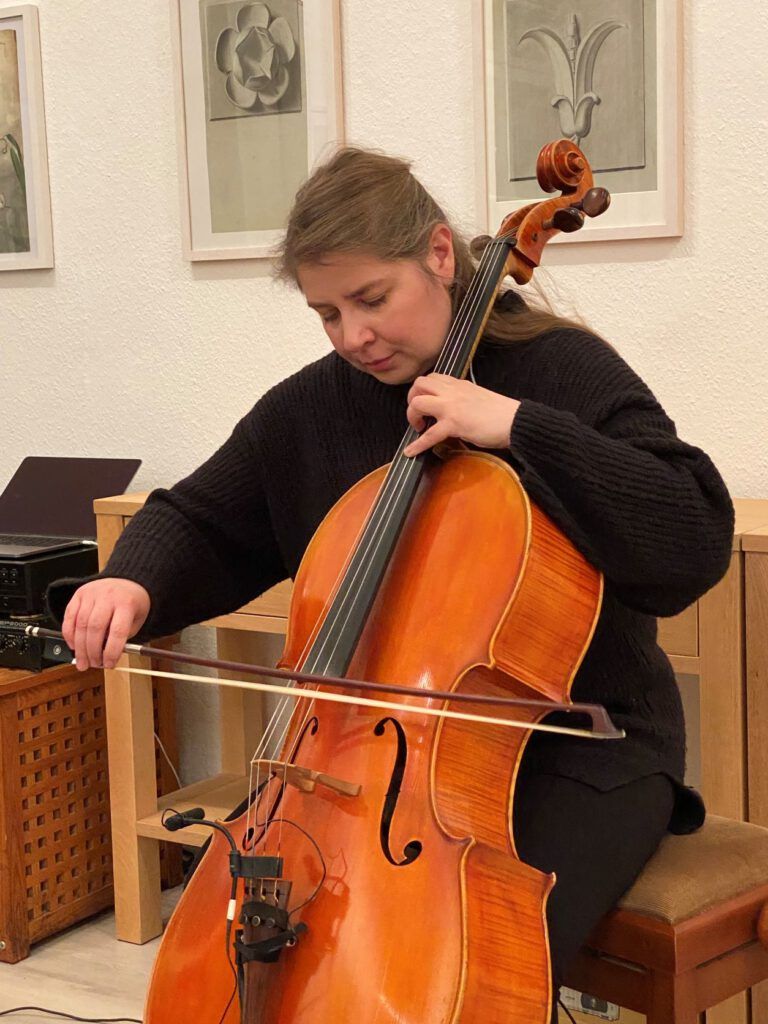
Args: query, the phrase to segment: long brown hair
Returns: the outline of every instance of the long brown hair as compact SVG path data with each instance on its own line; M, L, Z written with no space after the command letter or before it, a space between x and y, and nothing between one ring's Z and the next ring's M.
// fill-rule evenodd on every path
M297 286L300 265L319 262L330 254L364 251L383 261L415 260L424 266L433 228L443 222L452 230L456 272L451 289L453 309L455 314L477 267L468 244L439 205L410 171L411 162L371 150L345 145L317 168L297 192L285 234L277 254L276 276ZM583 329L583 325L554 314L539 289L535 299L500 295L486 325L485 336L493 341L526 341L550 330L567 326Z

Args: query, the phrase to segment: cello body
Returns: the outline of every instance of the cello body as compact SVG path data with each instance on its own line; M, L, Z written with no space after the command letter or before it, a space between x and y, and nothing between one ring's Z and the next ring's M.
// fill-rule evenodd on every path
M549 1024L552 999L545 914L553 879L518 860L512 832L512 801L528 731L419 715L425 701L406 697L415 705L412 715L298 699L280 758L352 785L357 795L322 786L306 791L269 776L248 812L226 824L239 848L281 857L291 884L292 921L307 925L300 939L273 962L246 964L243 1005L237 997L225 919L230 891L227 841L216 832L164 934L147 997L145 1024L238 1024L342 1024ZM595 629L602 592L602 577L530 501L510 465L488 453L451 448L428 465L348 668L350 678L406 684L416 689L564 700ZM330 511L312 539L295 580L283 665L298 672L383 484L386 466L354 485ZM537 721L542 710L503 710L498 716Z

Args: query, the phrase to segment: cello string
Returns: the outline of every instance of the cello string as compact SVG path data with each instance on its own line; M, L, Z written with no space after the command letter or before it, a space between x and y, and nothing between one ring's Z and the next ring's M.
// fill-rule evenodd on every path
M410 443L410 429L401 442L395 457L395 472L390 472L384 482L373 513L360 531L364 535L353 550L353 557L358 556L359 562L352 577L347 583L348 604L354 592L355 597L344 620L340 623L341 609L337 611L336 618L315 657L318 673L326 672L337 649L345 626L370 574L370 559L380 547L393 517L392 506L402 491L403 478L414 471L415 463L410 460L404 462L401 458L406 443ZM480 267L473 278L458 316L451 326L434 372L452 372L460 362L465 345L465 333L475 314L482 306L481 300L487 284L497 269L494 265L496 254L500 247L491 241L484 252ZM296 732L301 736L315 701L309 700L304 711L303 722ZM289 697L282 697L282 703L272 716L276 723L290 701ZM335 632L337 640L328 653L323 651ZM283 731L284 738L297 709L294 708ZM282 834L282 813L278 837L278 853ZM299 663L308 656L309 639ZM260 779L261 763L257 767L257 788ZM253 759L249 773L252 793ZM323 668L320 660L323 656L327 659ZM331 593L338 594L338 576L337 585ZM256 809L254 805L254 825L256 822ZM331 601L330 596L326 602L326 609ZM267 831L263 838L266 846ZM367 542L367 550L361 546ZM356 579L363 571L362 579Z
M369 545L372 540L375 546L378 542L377 533L377 526L386 526L390 517L390 507L404 470L408 470L409 463L400 466L400 472L392 475L383 483L382 492L378 500L379 523L377 525L376 519L372 516L361 530L360 534L368 527L372 534L368 537ZM455 335L459 329L463 330L465 321L474 314L474 310L471 306L463 311L463 317L454 324L452 333ZM311 638L297 664L306 665L307 649L311 642ZM410 438L406 435L401 443L398 456ZM350 586L354 587L357 582L354 575L350 579ZM334 590L326 602L326 609L332 599ZM343 568L336 582L344 575ZM484 274L480 284L484 284ZM323 652L322 646L320 652L321 656Z
M361 524L349 557L340 570L318 617L318 622L322 622L332 606L345 575L354 556L363 543L366 531L370 526L377 510L384 500L385 511L397 495L390 488L387 494L387 485L392 481L389 473L380 490L376 505L368 519ZM270 723L274 723L273 731L279 728L279 722L288 711L287 719L282 729L280 742L276 746L281 749L292 720L296 717L297 706L291 707L292 699L283 695L271 717ZM304 667L308 658L316 631L306 641L304 648L296 663L297 667ZM308 699L305 703L304 717L297 729L297 735L301 735L312 710L313 702ZM400 444L397 455L400 454L406 443L408 436L407 432ZM253 792L252 780L253 776L253 757L250 772L250 791ZM264 752L265 747L264 736L256 751ZM291 761L295 751L295 746L293 751L288 753L287 758ZM285 687L291 689L298 684L291 682ZM257 767L257 781L259 776ZM248 824L250 829L250 818Z
M269 764L265 769L265 782L272 773L272 765L275 759L271 754L277 749L282 749L290 722L289 715L280 735L277 739L275 737L279 727L279 720L282 715L275 711L269 720L255 751L250 760L249 781L249 793L260 793L262 763L269 744L270 746ZM251 834L249 828L253 827L253 837L259 824L257 819L259 796L256 800L252 801L248 809L246 835ZM287 707L289 703L289 698L282 696L282 707ZM250 818L251 809L253 809L254 820L251 827ZM256 767L256 775L254 788L254 763ZM249 846L252 850L255 844L252 840Z
M395 472L390 472L382 487L374 512L362 528L365 535L353 552L359 559L358 565L347 585L347 594L351 596L356 591L355 601L366 585L371 556L379 549L393 516L392 505L402 491L402 479L414 471L415 462L401 460L403 448L411 441L408 430L397 450ZM443 363L447 363L447 372L457 365L463 351L467 327L480 307L485 288L495 270L495 254L499 247L490 244L484 253L480 268L474 276L459 315L452 325L435 369L439 373ZM340 624L340 609L336 614L336 618L315 657L316 672L327 671L351 612L352 608ZM315 702L309 699L304 710L303 723L297 730L297 736L301 736ZM280 717L291 698L284 697L274 716ZM323 651L336 630L337 640L329 652ZM282 812L278 834L278 853L282 834ZM284 737L295 714L295 708L283 732ZM306 658L308 642L300 662ZM324 655L326 659L324 666L320 660ZM292 760L295 750L286 760ZM257 765L257 778L261 768ZM358 580L361 570L363 579ZM264 836L265 846L267 836L265 831ZM338 586L332 593L338 593ZM362 545L367 543L367 551Z
M366 562L381 544L380 534L389 524L392 518L391 506L398 496L403 476L409 472L413 472L411 461L398 461L406 444L411 440L409 431L402 440L395 457L395 472L389 474L383 485L373 514L363 528L368 533L353 552L361 560L346 584L351 595L356 587L358 596L365 584ZM462 336L472 318L480 307L479 299L494 269L492 260L486 258L473 279L459 315L452 325L438 364L446 361L445 352L449 362L456 361L450 346L457 348L460 356L463 340ZM326 671L339 642L328 653L323 650L334 634L330 631L315 656L319 674ZM339 632L346 624L348 617L339 625L340 612L337 612L337 622L332 628ZM305 665L306 648L299 662ZM365 574L360 582L357 578L362 570ZM320 660L324 654L327 660L323 666ZM306 715L312 710L310 701ZM367 543L367 551L362 545Z
M361 524L350 556L345 564L340 570L334 584L330 589L323 609L318 617L318 622L323 621L331 606L357 549L362 543L366 530L370 524L372 515ZM292 699L283 695L269 721L274 724L274 729L279 728L280 718L286 719L281 731L280 742L275 746L281 751L292 721L297 718L298 706L291 707ZM302 735L313 706L313 700L306 699L303 718L297 728L297 738ZM297 667L303 667L309 654L316 630L305 642L304 649L297 660ZM295 745L293 750L286 754L286 759L292 762L296 749ZM267 748L263 737L258 749L262 752ZM292 689L298 685L294 682L289 682L285 688ZM250 769L250 779L252 783L253 773L253 758ZM250 829L250 806L247 824ZM382 493L386 486L386 479L381 488ZM266 775L271 774L271 768L267 768ZM257 767L257 781L259 776L260 767ZM253 792L253 787L251 783L249 792ZM264 833L264 844L266 844L266 833ZM254 806L254 819L257 810ZM270 756L270 761L275 760ZM404 446L404 440L400 447Z
M479 283L463 305L462 315L453 326L452 337L455 354L451 353L451 344L447 343L441 355L441 361L447 363L449 372L460 358L464 347L462 336L465 332L467 324L479 306L479 299L483 292L489 276L492 272L494 260L486 260L488 267L483 269L479 276ZM372 542L376 544L376 534L386 527L390 514L390 506L397 494L398 487L404 474L403 470L398 474L392 474L388 495L385 480L383 510L381 498L378 503L379 519L378 530L375 522L371 532ZM312 709L312 701L306 705L304 716L305 722ZM282 833L282 814L278 834L278 852L280 848ZM365 576L357 589L361 589L365 582ZM333 657L335 646L328 657ZM351 586L356 583L353 577ZM300 728L296 735L302 734ZM322 657L323 651L321 646L320 653ZM472 282L478 281L476 276ZM259 772L262 765L258 765Z
M409 460L395 467L396 472L392 473L384 483L377 504L378 521L373 514L365 525L370 535L364 538L369 549L368 553L361 547L360 552L370 559L370 549L377 550L381 542L377 534L391 521L391 506L393 498L397 496L397 489L400 485L402 476L408 471L412 463ZM463 303L462 318L455 321L450 334L455 334L465 329L466 321L474 315L479 305L471 306L475 295L468 295L468 302ZM348 584L350 591L356 584L358 595L361 588L356 578L365 567L365 563L363 559L350 579ZM483 273L478 275L481 279L475 290L483 288L494 267L483 268ZM407 433L399 447L395 460L400 455L406 444L411 442ZM456 357L449 352L447 359L455 363ZM307 648L299 661L306 667L305 657ZM323 654L323 646L329 642L327 638L319 650L319 655ZM320 673L328 668L327 661L325 666L317 669ZM448 341L442 353L449 347ZM472 282L477 282L477 276ZM460 357L460 351L456 354ZM387 495L387 491L393 492Z
M463 316L463 322L456 330L452 326L437 365L441 364L445 353L453 344L453 349L446 358L448 365L456 366L460 358L464 340L462 336L475 313L479 309L483 291L494 270L492 262L489 258L486 268L480 268L474 278L460 312ZM372 532L367 551L361 554L360 565L350 583L350 589L357 582L355 578L362 571L364 576L357 585L356 601L365 586L367 577L370 573L371 558L379 548L383 540L382 534L390 523L393 515L385 508L385 514L379 517ZM337 614L337 620L334 626L337 632L335 644L327 655L325 666L320 665L317 670L321 673L327 670L331 660L337 649L344 629L354 608L350 607L343 622L338 622L341 608ZM393 486L393 499L399 496L396 491L396 486L402 488L401 482L403 477L410 472L415 472L418 467L414 460L408 460L402 467L398 463L395 482ZM331 632L321 646L319 654L323 653L322 647L331 639ZM407 433L398 451L399 456L408 437ZM474 290L476 294L470 294L479 277L481 281ZM489 244L485 252L492 248ZM451 335L457 336L451 341Z
M286 718L285 723L282 728L279 742L272 749L282 750L292 720L297 717L298 705L291 706L292 699L283 695L271 716L267 732L275 732L279 727L280 718ZM370 523L372 514L361 524L349 557L340 570L318 617L318 622L322 622L331 607L357 548L361 545L366 530ZM303 667L309 654L316 630L307 639L304 648L296 662L296 667ZM311 712L313 701L306 700L303 721L297 726L297 736L301 735ZM251 760L249 778L250 787L248 792L253 792L253 762L256 758L255 754ZM266 751L266 736L262 736L262 740L257 748L257 754ZM288 761L292 761L296 749L294 745L293 750L286 755ZM249 806L247 820L247 835L250 830L250 817L251 807ZM294 689L297 684L293 681L286 684L285 689ZM257 766L257 788L260 775L260 766ZM268 767L265 773L269 777L272 769ZM385 489L387 480L382 485L381 492ZM256 809L254 805L254 821L256 814ZM270 755L270 763L275 759ZM404 445L404 440L401 444L401 450ZM263 841L266 843L266 832Z

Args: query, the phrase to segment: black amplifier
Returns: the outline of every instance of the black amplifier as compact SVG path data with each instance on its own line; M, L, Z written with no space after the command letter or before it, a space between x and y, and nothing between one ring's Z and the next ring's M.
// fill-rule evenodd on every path
M45 614L45 594L48 584L59 578L66 577L80 578L98 573L98 552L95 544L84 544L73 548L34 555L19 559L0 558L0 616L14 616L25 617Z
M0 619L0 667L39 671L56 664L71 663L73 659L73 652L62 640L29 636L25 632L27 623ZM31 624L40 625L39 621Z

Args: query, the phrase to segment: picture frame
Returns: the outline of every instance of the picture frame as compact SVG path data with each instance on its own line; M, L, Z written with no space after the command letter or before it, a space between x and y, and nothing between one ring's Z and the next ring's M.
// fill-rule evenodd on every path
M0 8L0 271L14 270L47 269L54 267L53 236L38 8L25 4Z
M245 0L170 0L176 69L182 216L183 255L189 261L272 258L296 192L321 154L344 139L340 31L340 0Z
M612 196L610 209L575 233L558 235L554 240L558 245L579 242L678 236L683 234L683 163L682 108L683 99L682 0L473 0L476 147L477 217L482 230L494 234L506 215L544 196L534 174L540 146L561 137L571 137L583 150L593 170L595 184L608 189Z

